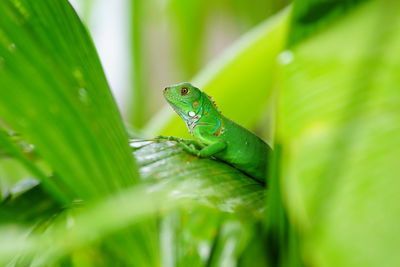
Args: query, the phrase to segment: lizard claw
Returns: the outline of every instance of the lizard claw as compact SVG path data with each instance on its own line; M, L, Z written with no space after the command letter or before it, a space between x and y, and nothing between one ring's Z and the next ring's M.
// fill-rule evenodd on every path
M161 140L166 140L170 141L172 139L168 136L160 136L162 135L158 136L154 139Z

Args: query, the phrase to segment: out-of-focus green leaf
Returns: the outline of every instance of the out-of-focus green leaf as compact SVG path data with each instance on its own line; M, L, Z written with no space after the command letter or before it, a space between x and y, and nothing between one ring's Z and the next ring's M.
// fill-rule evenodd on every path
M209 206L196 206L196 209L191 208L181 209L163 218L163 223L161 228L163 239L162 247L164 251L164 264L171 266L209 266L222 258L223 245L226 243L227 239L221 240L221 235L226 236L226 233L221 233L221 229L225 224L229 224L235 227L237 231L230 231L231 242L235 243L229 247L230 252L239 250L238 247L240 242L247 233L246 225L240 223L235 214L229 213L221 213L219 210ZM229 259L235 263L237 260L237 255L229 253Z
M239 222L233 221L225 220L220 226L218 230L218 234L214 243L213 249L207 266L212 266L216 267L221 266L236 266L242 252L244 243L247 243L248 241L249 230L254 230L249 227L244 228ZM252 220L247 221L251 222Z
M400 54L397 50L400 46L400 6L398 1L378 0L360 5L338 21L329 29L298 45L289 52L293 60L285 65L279 113L279 141L283 144L284 173L283 178L286 198L292 220L300 229L304 244L303 254L312 266L396 266L400 261L398 246L400 239L400 208L398 204L400 193L399 167L400 149L400 97L399 90Z
M264 227L260 234L264 240L263 244L266 251L263 258L268 263L267 266L300 266L304 266L300 256L297 232L289 221L284 205L284 200L282 196L281 176L282 164L282 148L279 143L274 146L274 151L270 158L271 159L268 177L269 178L268 195L266 199L266 203L267 211L264 222Z
M224 10L228 10L232 9L236 19L240 21L242 25L239 25L243 27L243 23L246 27L247 25L253 26L261 22L267 18L267 17L276 13L284 7L289 5L291 1L289 0L278 0L270 1L258 0L254 0L250 3L245 1L239 0L222 0L224 6Z
M208 12L207 8L208 4L207 1L201 0L193 0L189 1L183 0L170 0L169 3L168 13L171 21L174 22L174 31L172 41L175 51L173 51L177 60L178 70L182 72L183 77L191 77L198 71L201 61L201 59L204 54L203 48L204 44L204 32L206 21L205 19Z
M150 186L138 186L121 192L113 196L96 203L87 204L78 210L71 210L64 220L60 220L49 228L44 233L38 234L34 233L27 237L26 235L27 229L15 227L12 232L8 227L4 227L0 230L2 238L0 245L0 262L3 264L8 262L12 258L19 256L27 260L26 264L31 262L30 256L37 265L49 264L62 257L89 244L95 244L112 233L125 228L135 222L141 222L150 215L154 215L162 208L166 209L172 205L176 205L178 201L174 198L167 198L171 189L168 185L164 186L160 185L157 189ZM120 235L113 235L113 239L108 238L109 243L105 245L108 249L108 253L104 257L106 261L108 257L116 259L125 254L123 250L114 251L122 245L127 245L129 240L123 238L119 239ZM134 254L138 257L136 266L140 265L145 266L146 263L140 261L145 255L138 255L144 250L134 250ZM120 262L131 263L135 257L127 257L123 259L119 258ZM152 258L147 258L147 263L151 262L153 263L158 260L151 255ZM144 239L137 243L145 245L150 241ZM140 205L132 205L132 203L140 203ZM110 250L115 253L109 254Z
M44 166L40 166L44 163L36 158L34 145L30 144L23 140L17 137L13 139L11 136L0 130L0 145L6 153L6 156L0 158L0 185L3 198L12 195L18 194L18 192L14 192L29 189L25 186L36 185L40 179L48 191L51 191L54 196L61 202L67 203L68 199L66 195L60 191L60 188L55 185L52 180L48 180L50 170L47 170Z
M145 122L147 114L148 102L146 98L145 99L147 89L145 81L147 77L145 74L144 53L144 34L145 29L144 25L147 23L145 12L145 1L141 0L130 0L130 19L131 51L132 73L131 71L132 94L130 106L132 110L129 112L130 120L132 126L138 128L142 127Z
M288 36L288 45L292 46L319 30L339 17L344 15L350 10L366 0L303 0L299 0L294 2L293 12L289 35Z
M0 202L5 198L9 197L12 191L12 187L22 180L25 179L36 179L32 174L21 162L14 158L2 157L0 160L0 191L1 193Z
M51 2L42 0L36 1L7 1L0 1L0 79L1 83L0 98L0 117L34 144L39 154L49 163L60 178L60 182L77 197L88 199L104 195L133 183L137 176L134 162L130 154L125 132L92 43L87 33L73 10L66 1L58 0Z
M17 224L21 225L25 224L29 226L39 223L45 222L62 210L62 206L56 201L45 191L44 191L42 186L36 185L20 195L13 198L7 199L0 204L0 223L5 224ZM22 186L21 183L16 186Z
M284 46L290 8L288 8L277 15L269 19L245 35L238 41L223 56L217 60L196 77L193 81L194 85L204 90L212 96L222 111L223 114L245 127L252 128L259 121L261 116L265 110L270 98L275 78L276 57ZM187 130L185 129L184 124L178 116L174 115L171 108L167 107L160 112L148 126L146 130L148 134L153 136L159 134L177 136L188 136Z

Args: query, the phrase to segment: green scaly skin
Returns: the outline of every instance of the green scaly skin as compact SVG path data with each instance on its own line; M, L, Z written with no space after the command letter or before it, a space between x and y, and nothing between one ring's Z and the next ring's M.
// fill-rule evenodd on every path
M200 157L208 157L212 156L230 164L252 177L262 182L265 182L268 158L271 148L262 140L251 132L221 115L213 102L209 96L195 87L188 83L174 85L164 88L164 96L167 101L177 113L185 122L190 132L194 137L195 140L189 140L173 137L163 137L177 142L182 146L185 151Z

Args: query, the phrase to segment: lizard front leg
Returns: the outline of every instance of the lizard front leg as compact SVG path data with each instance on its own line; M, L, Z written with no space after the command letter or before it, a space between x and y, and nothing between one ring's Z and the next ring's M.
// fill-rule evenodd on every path
M197 155L200 157L209 157L214 155L219 152L223 151L227 146L226 142L222 141L217 141L219 142L212 143L212 144L205 147L200 150L199 151Z
M194 140L186 139L170 136L159 136L155 139L165 140L178 142L177 143L178 147L179 146L185 151L191 154L195 155L199 157L208 157L212 156L226 148L226 142L222 141L218 141L211 144L200 149L198 148L201 147L198 142Z
M176 142L179 147L180 147L185 151L191 154L198 155L198 154L201 149L197 148L202 146L196 141L194 140L180 138L172 136L158 136L154 139L159 140L163 140L172 141Z
M185 139L177 137L171 136L158 136L154 139L157 140L162 140L173 141L179 144L185 144L195 146L200 146L200 145L197 141L189 139Z
M189 141L188 139L178 138L180 137L168 136L160 136L162 135L158 136L154 139L157 140L161 140L174 141L176 142Z
M195 155L199 157L208 157L212 156L226 148L226 143L222 141L213 143L213 144L204 147L200 149L196 146L197 142L192 140L187 140L192 142L178 142L178 145L185 151L191 154Z

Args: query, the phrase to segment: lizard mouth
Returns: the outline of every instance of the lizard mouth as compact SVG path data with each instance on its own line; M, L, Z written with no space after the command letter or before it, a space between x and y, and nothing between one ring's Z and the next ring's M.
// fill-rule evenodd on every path
M166 97L165 98L169 105L173 108L176 113L182 117L185 117L185 115L178 107L173 101Z

